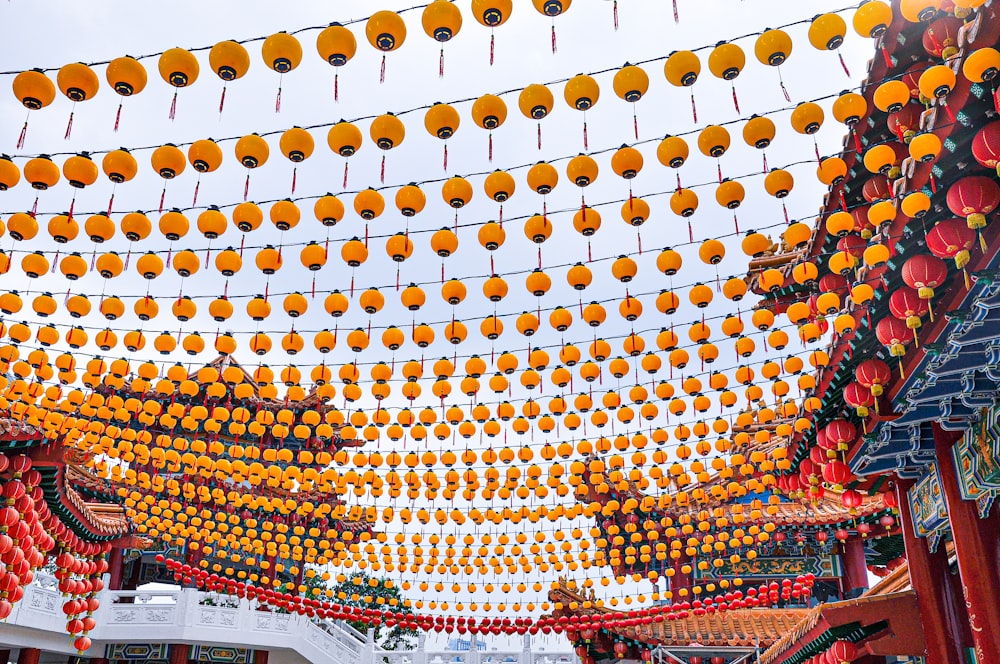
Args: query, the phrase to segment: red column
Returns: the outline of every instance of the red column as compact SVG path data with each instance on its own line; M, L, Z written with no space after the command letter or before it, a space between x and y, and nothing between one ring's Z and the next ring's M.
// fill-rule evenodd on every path
M254 650L254 664L268 664L269 651L263 650Z
M169 647L169 664L187 664L190 653L190 646L186 644L171 644Z
M111 550L108 561L108 569L110 576L108 590L121 590L123 581L124 569L123 548L116 547Z
M916 536L906 491L914 484L913 480L899 480L896 485L901 523L911 584L916 593L926 642L926 664L951 664L964 662L956 608L949 595L946 582L949 573L947 556L942 545L934 555L930 553L925 540Z
M1000 604L996 600L996 594L1000 588L997 553L997 532L991 529L989 521L979 519L975 502L962 500L957 472L952 453L952 447L961 434L944 430L934 423L933 429L937 460L943 494L947 508L973 640L979 664L1000 664Z
M9 649L2 649L0 652L0 664L9 664L11 652Z
M40 657L40 650L35 648L21 648L18 655L17 664L38 664Z
M843 584L845 596L851 596L852 591L865 590L869 588L864 544L861 539L852 538L842 543L842 561L844 568Z

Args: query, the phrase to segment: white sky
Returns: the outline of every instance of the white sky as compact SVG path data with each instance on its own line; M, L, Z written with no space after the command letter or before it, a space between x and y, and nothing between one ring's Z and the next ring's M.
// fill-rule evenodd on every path
M438 78L438 47L419 27L419 11L404 14L409 32L403 48L388 55L385 84L378 84L380 59L357 24L358 54L340 73L340 103L333 103L333 70L315 54L315 31L299 34L305 55L299 68L283 77L281 113L273 112L279 76L261 63L258 42L247 44L253 62L248 76L229 85L223 115L217 113L222 82L208 69L207 52L198 53L202 75L192 87L179 91L176 121L167 118L173 92L157 75L155 60L144 60L151 78L144 93L125 101L119 133L111 132L119 97L104 83L104 66L96 67L102 86L97 98L77 105L71 140L62 139L71 103L61 96L48 108L31 114L25 149L14 148L26 112L9 91L0 96L0 152L22 155L182 143L205 137L221 138L364 117L514 89L663 56L676 49L695 49L842 7L827 0L803 4L769 0L679 0L680 23L675 26L668 1L619 1L620 30L612 29L612 3L580 0L557 21L558 53L550 51L550 21L519 0L510 21L496 30L496 63L488 66L489 32L471 17L468 0L461 0L465 26L446 47L446 76ZM517 92L504 95L510 114L494 137L494 162L487 162L487 133L472 123L469 103L457 104L463 123L449 145L449 176L512 168L518 191L504 209L508 243L494 255L497 273L507 276L511 294L496 308L505 318L506 333L493 345L479 334L479 322L495 310L480 294L489 259L476 240L477 226L460 228L458 253L445 260L445 275L465 280L470 294L454 314L469 326L469 338L457 348L458 356L513 350L524 365L526 342L513 328L521 310L567 305L577 321L566 337L584 349L593 334L579 319L578 295L565 284L565 267L551 267L552 289L539 303L523 289L524 273L537 266L537 247L526 241L518 217L542 211L541 197L527 188L523 166L543 159L555 162L561 181L546 201L556 232L541 248L544 267L587 260L586 242L571 227L572 212L580 205L580 192L565 176L565 158L583 151L580 113L566 106L558 83L554 112L542 122L542 151L536 149L536 126L517 111ZM834 53L816 51L808 44L805 24L790 28L795 50L781 71L794 104L782 98L777 72L755 61L752 38L739 41L749 57L747 67L735 83L742 112L734 111L729 84L711 76L702 50L703 74L694 87L699 122L693 123L688 92L666 84L660 60L646 65L651 90L636 108L645 167L631 186L653 206L652 218L641 228L643 251L630 293L654 293L671 285L653 266L660 247L681 244L685 264L673 281L683 306L672 318L685 345L687 325L700 316L681 287L702 280L714 285L716 271L700 262L684 221L670 213L667 196L648 196L675 188L675 173L657 163L656 139L822 97L828 120L817 138L822 155L838 153L845 133L830 114L831 96L860 82L874 49L850 30L842 52L853 77L847 78ZM4 69L12 70L159 52L174 45L188 48L364 17L376 8L403 9L407 2L315 2L22 2L3 6ZM388 153L385 179L387 211L370 225L370 259L353 274L357 287L381 286L387 306L372 319L372 345L358 361L389 360L375 329L394 324L407 328L414 318L399 305L394 265L384 253L384 237L405 228L392 200L397 185L442 177L442 142L426 133L421 112L401 114L407 129L404 144ZM401 283L424 282L429 301L415 321L433 323L439 338L424 354L429 359L456 352L440 333L453 311L439 297L441 262L429 249L430 232L454 222L436 183L425 185L428 205L408 226L417 248L401 269ZM718 271L722 278L745 273L746 261L734 233L732 214L715 203L716 164L699 153L691 136L691 159L679 172L685 185L699 184L700 209L692 219L694 240L725 235L728 252ZM325 291L350 288L351 272L339 259L340 242L365 233L347 195L348 217L331 232L330 260L317 278L317 296L295 326L306 338L306 350L294 359L305 375L320 360L307 333L335 325L322 307ZM144 328L150 336L179 327L168 311L179 290L199 298L199 318L182 326L185 332L201 330L210 348L199 361L215 357L210 344L219 326L207 316L208 297L221 294L225 280L212 268L185 283L171 270L151 284L162 312ZM617 204L598 207L604 224L592 243L594 283L583 295L583 302L625 297L625 287L611 279L609 258L637 249L635 232L621 223ZM601 99L587 116L590 153L634 142L631 108L612 93L610 72L598 75ZM149 151L139 151L140 176L116 189L113 218L133 209L151 210L155 233L133 251L167 250L155 227L162 181L149 166ZM237 314L221 328L235 332L241 348L236 357L250 368L257 366L246 340L258 328L243 312L246 296L265 291L265 281L248 250L242 272L228 284ZM315 130L316 153L298 168L296 197L340 192L343 160L326 149L326 128ZM124 330L140 325L130 306L146 289L132 269L107 285L94 273L72 284L70 290L93 296L94 312L83 325L103 327L96 310L101 290L122 295L129 313L111 326ZM241 201L245 174L227 141L223 168L201 179L198 205L230 206ZM738 213L740 230L769 227L776 239L784 222L780 203L767 195L759 175L742 180L748 195ZM268 164L251 174L250 201L288 197L293 168L279 152L275 135ZM812 139L793 132L785 111L772 115L779 132L766 157L771 168L813 159ZM811 223L823 193L812 162L790 168L797 184L786 202L790 216ZM303 201L301 224L282 239L269 222L246 238L246 246L323 240L327 235L312 216L312 201ZM368 138L368 122L360 121L366 144L350 162L349 192L379 185L380 152ZM739 124L730 126L734 144L720 162L726 177L761 172L761 152L744 145ZM628 185L611 171L609 151L597 156L601 176L584 192L589 205L628 198ZM39 197L40 235L28 248L55 251L43 228L48 217L69 207L72 191L64 182ZM298 262L298 247L285 251L285 266L269 283L270 292L309 291L311 276ZM0 278L0 288L65 293L70 284L57 274L31 281L19 271L19 255L11 272ZM103 178L76 196L78 220L106 208L113 186ZM475 199L457 215L461 225L495 219L498 205L484 196L481 176L475 176ZM345 332L370 322L355 302L339 323L340 345L326 360L335 366L355 359L344 343ZM274 315L259 327L272 333L276 348L264 359L277 370L287 361L278 341L291 325L273 296ZM190 207L197 174L190 168L167 186L166 207ZM0 196L0 217L31 207L35 193L23 183ZM656 329L669 324L646 296L644 314L634 327L653 349ZM615 300L598 335L612 340L615 356L630 327L618 314ZM172 249L193 248L203 255L208 243L195 229L197 210L189 214L192 231ZM561 342L543 312L541 329L531 344L550 346ZM733 313L736 307L718 292L707 318ZM735 368L730 341L720 340L719 368ZM240 244L240 234L232 225L212 250ZM397 375L403 361L420 355L410 341L395 355ZM105 247L125 253L128 244L120 234ZM69 248L88 253L93 245L82 235ZM614 384L610 377L594 388L595 401ZM546 374L540 403L556 394ZM435 405L427 381L419 405ZM401 404L397 381L389 407ZM634 592L612 585L606 596ZM0 247L24 249L5 236ZM61 311L52 321L63 326L69 319ZM519 411L524 396L515 391L512 400ZM483 401L495 401L485 384L483 377ZM531 443L537 449L545 440L536 432ZM383 437L378 451L387 453L390 442ZM441 442L424 443L440 453ZM473 439L474 450L488 446Z

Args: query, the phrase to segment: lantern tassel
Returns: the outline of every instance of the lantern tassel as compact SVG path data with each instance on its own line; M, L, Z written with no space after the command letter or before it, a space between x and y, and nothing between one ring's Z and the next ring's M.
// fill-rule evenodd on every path
M972 287L971 286L970 279L967 270L963 269L963 271L962 269L964 281L965 289L968 290Z
M196 186L194 190L193 197L192 206L195 206L197 204L197 200L200 187L200 176L196 182Z
M956 117L948 104L944 101L942 101L941 105L944 109L950 121L953 125L956 121Z
M673 15L675 23L679 23L679 18L678 5L677 0L673 0L672 4L673 8Z
M64 136L64 140L68 140L71 135L73 124L74 115L74 111L71 111Z
M223 112L226 95L226 90L228 86L224 85L220 96L219 111L220 117Z
M120 102L116 114L113 129L114 133L118 131L120 124L121 113L122 113L123 102Z
M279 84L276 95L275 102L275 113L280 113L281 107L282 86Z
M243 195L243 202L247 201L250 179L250 173L248 172L246 177Z
M993 90L993 98L995 110L1000 113L1000 88Z
M445 58L443 45L440 50L439 59L439 78L443 78L445 69L444 70Z
M738 218L735 212L734 212L733 216L735 231L738 234L740 231L738 222ZM786 217L786 223L787 221L787 215Z
M492 132L490 131L488 139L488 161L491 162L493 161L493 143Z
M164 206L165 198L166 184L164 184L159 203L159 213L162 214Z
M841 65L847 77L850 78L851 74L840 50L838 49L837 53Z
M583 128L583 142L585 151L589 149L588 132L587 123L584 119Z
M735 88L735 84L731 84L732 97L733 101L736 112L739 113L741 112L738 98L737 93Z
M339 72L335 71L334 88L334 101L339 103Z
M555 25L553 20L551 31L551 50L554 55L557 51L557 41Z
M782 201L782 205L784 217L786 224L790 223L789 215L784 201Z
M491 67L494 63L495 53L495 37L491 27L490 49L489 54L490 52L489 61Z
M448 165L448 148L446 143L443 151L443 170L447 173Z
M384 53L381 63L380 74L380 84L384 83L385 78L386 64L386 57Z
M637 141L639 137L638 129L637 116L634 109L633 116L633 120L634 136ZM633 110L635 107L633 104Z
M107 208L107 212L108 216L110 216L112 209L113 204L115 195L116 194L112 193Z
M619 27L618 6L617 0L613 0L613 20L614 30L618 31Z
M385 178L385 166L386 158L384 154L381 161L380 176L380 182L384 184Z
M342 188L346 189L348 181L348 176L349 162L345 161L344 171L343 175Z
M176 113L178 92L175 90L171 103L168 115L168 118L172 121L175 119Z
M790 103L791 99L790 95L783 81L781 73L780 67L778 67L779 79L780 86L784 97L786 102Z
M698 117L696 104L694 94L692 89L690 96L693 119L693 122L696 123L698 122Z
M890 54L883 44L883 46L880 49L884 59L886 66L891 69L894 65L892 58Z
M542 145L542 131L540 121L537 124L537 149L541 151Z
M766 152L762 153L763 167L763 173L767 173L769 169L768 160L767 162Z
M933 309L933 301L932 299L928 299L928 306L929 318L932 323L935 319Z
M859 156L863 151L860 138L857 132L853 127L851 133L854 141L856 152Z
M823 160L821 158L817 140L816 140L814 136L814 151L817 161L817 163L819 163Z
M982 252L985 254L987 250L987 244L981 232L979 232L978 235L979 242Z
M690 221L688 221L689 238L689 242L693 244L693 231L692 226Z

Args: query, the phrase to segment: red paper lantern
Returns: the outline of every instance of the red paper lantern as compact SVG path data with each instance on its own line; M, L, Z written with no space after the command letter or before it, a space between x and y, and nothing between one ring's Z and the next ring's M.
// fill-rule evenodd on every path
M849 291L849 283L846 278L841 275L832 273L829 273L822 276L819 281L819 286L820 292L832 292L842 296Z
M930 56L947 60L957 53L957 45L958 33L964 24L964 20L951 16L944 16L930 22L927 27L922 38L922 44L925 50Z
M913 339L917 342L916 331L922 324L922 317L929 312L929 306L926 300L922 300L915 289L905 286L893 291L889 299L889 311L896 318L905 321L906 327L913 331Z
M974 157L978 163L987 168L997 169L998 175L1000 175L1000 121L996 121L981 128L974 137L971 148Z
M907 140L915 134L919 127L920 118L924 109L922 105L915 103L906 104L900 111L889 114L886 122L888 129L896 135L900 141Z
M831 460L823 467L823 478L829 484L833 485L834 489L839 491L845 483L849 482L852 478L852 473L846 463L838 460Z
M873 396L878 397L883 394L884 386L891 380L891 372L887 364L881 360L873 358L862 361L855 369L855 380L864 387L870 390Z
M846 252L859 259L862 257L867 247L867 243L864 239L857 235L849 234L839 239L837 243L837 249Z
M857 648L854 643L841 639L832 643L826 654L826 664L850 664L858 655Z
M848 508L852 515L856 513L857 509L863 504L864 496L857 490L850 489L843 492L841 496L841 501L843 506Z
M905 348L912 340L912 331L906 326L905 322L896 317L889 317L887 316L878 321L876 325L876 335L880 343L889 349L890 353L893 357L901 358L906 352Z
M867 180L862 187L862 195L867 202L872 203L879 200L890 198L892 193L888 178L885 175L877 174Z
M857 436L857 431L855 426L849 421L842 419L835 419L828 423L824 430L827 439L832 443L836 444L837 448L841 450L847 450L850 443L854 441Z
M928 249L937 257L945 259L953 259L958 269L964 270L970 259L970 252L976 241L976 234L962 219L951 219L938 222L926 235ZM966 288L970 287L967 273L965 276Z
M947 205L953 214L965 218L969 228L979 232L987 223L986 216L995 209L1000 202L1000 187L994 179L986 176L968 176L953 183L947 193ZM984 253L986 247L982 246Z
M908 287L916 289L919 297L928 302L928 310L933 321L933 312L931 306L931 301L935 295L934 289L944 283L947 278L947 267L942 259L932 255L919 254L907 259L902 268L901 277Z
M856 381L852 381L843 389L843 398L845 403L855 409L858 415L863 418L868 416L869 410L875 403L875 398L870 390Z

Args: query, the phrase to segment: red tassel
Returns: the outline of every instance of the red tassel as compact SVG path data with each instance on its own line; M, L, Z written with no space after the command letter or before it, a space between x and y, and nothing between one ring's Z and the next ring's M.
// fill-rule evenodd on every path
M380 84L384 83L385 78L386 64L386 57L384 53L381 63L380 76Z
M995 110L1000 113L1000 89L995 89L993 93L993 98Z
M334 88L334 101L339 103L339 72L335 71Z
M68 140L70 138L73 124L74 113L75 112L71 111L65 133L64 140Z
M850 78L851 74L841 53L838 48L837 54L841 65L844 71L848 78Z
M107 208L107 212L108 216L110 216L112 209L113 204L115 195L116 194L112 193Z
M440 51L439 60L439 78L443 78L444 74L444 65L445 59L443 46Z
M551 32L551 46L552 52L554 55L557 51L557 46L556 31L555 26L553 21Z
M863 151L861 143L860 137L856 131L853 129L850 131L854 141L856 152L859 156Z
M944 109L951 123L953 124L956 122L956 118L953 112L950 107L947 103L943 101L941 105Z
M613 0L613 18L614 30L618 32L619 26L618 9L618 5L617 0Z
M733 216L735 231L738 234L740 231L738 223L738 219L736 213L734 212ZM787 219L786 217L786 221L787 223Z
M787 208L784 201L782 201L782 205L784 217L786 224L788 224L790 220L789 219Z
M67 212L67 217L72 220L75 206L75 191L74 194L71 200L71 205L70 203L68 214Z
M637 230L637 235L638 255L642 255L643 251L641 234Z
M929 178L929 179L932 191L932 193L936 194L937 192L936 178L934 176L932 172Z
M592 262L592 249L590 240L588 240L588 263Z
M848 212L848 208L845 197L843 189L839 190L839 196L841 204L841 208L843 212Z
M732 97L735 109L737 113L741 113L738 98L734 83L731 87L732 93Z
M280 113L282 91L282 87L279 85L276 95L275 106L275 113Z
M176 114L177 100L178 92L175 90L170 107L169 114L168 112L168 117L172 122L175 118Z
M114 133L118 131L120 125L120 121L123 104L121 101L117 110L113 129Z
M766 155L766 153L762 153L763 161L763 173L767 173L769 169L768 167L768 163Z
M589 150L588 135L587 124L585 119L583 126L583 136L584 150Z
M386 158L384 154L381 161L380 176L380 182L384 184L385 178L384 180L385 172L385 166Z
M675 23L679 23L679 18L678 5L677 0L673 0L673 15Z
M159 213L162 214L164 207L165 196L166 184L164 184L159 203Z
M886 66L891 69L894 65L892 58L888 50L883 45L880 49L884 59Z
M297 181L297 167L293 167L293 175L291 187L291 195L295 193Z
M723 181L723 177L721 169L721 163L722 162L717 159L717 174L718 182L721 184Z
M443 170L447 173L448 165L448 150L447 145L445 143L443 153Z
M211 249L210 247L206 249L205 260L205 268L208 269L210 262L210 255Z
M692 89L691 94L691 103L693 119L693 122L696 123L698 122L698 118L696 104L694 95Z
M197 200L200 187L200 176L196 182L196 186L194 190L192 205L193 206L197 205Z
M345 160L345 164L343 177L342 188L346 189L348 182L348 176L349 162Z
M637 116L634 111L633 116L633 120L634 136L637 141L639 137L637 120Z
M490 56L489 60L490 62L490 66L493 66L494 62L495 52L495 37L491 28L490 49Z
M817 161L819 163L821 162L821 158L817 142L814 136L814 150Z
M785 100L790 103L791 102L791 98L783 81L781 81L780 84L781 89L783 93Z
M246 178L243 195L244 202L247 201L250 179L250 175L248 171Z
M18 150L24 147L28 125L28 121L26 120L20 132L18 140L16 146Z
M542 131L540 121L537 125L537 149L541 150L542 146Z
M491 163L493 159L493 145L492 132L490 132L488 140L488 159Z
M36 195L32 208L30 212L30 216L33 218L37 217L36 216L39 197Z
M693 231L692 226L690 221L688 221L689 238L689 242L693 244Z
M221 93L219 105L219 114L221 115L223 112L226 95L226 86L225 84Z

